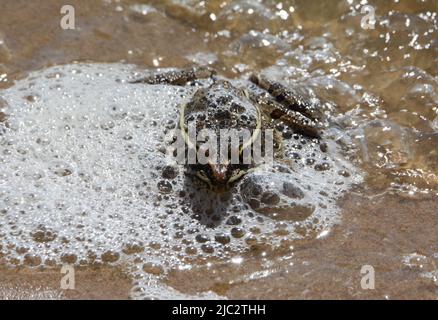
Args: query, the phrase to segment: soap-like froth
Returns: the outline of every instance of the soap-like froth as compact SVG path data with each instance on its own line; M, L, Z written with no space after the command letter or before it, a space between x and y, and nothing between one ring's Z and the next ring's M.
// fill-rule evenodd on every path
M182 87L159 85L130 84L126 81L137 76L135 67L116 64L75 64L55 67L34 73L7 89L0 92L3 102L0 110L5 116L0 125L0 251L11 264L33 266L67 263L84 265L95 262L120 263L131 266L138 279L164 276L168 270L188 261L195 263L200 259L227 259L257 243L279 246L284 239L292 239L329 229L339 219L336 201L352 184L360 181L360 175L342 156L336 143L327 140L327 148L284 130L283 157L270 166L265 165L246 175L229 193L217 194L204 188L200 183L186 176L184 166L173 163L166 152L166 140L176 127L180 103L187 103L198 88L192 86ZM146 285L133 296L164 298L167 294L158 295L161 284L148 291Z

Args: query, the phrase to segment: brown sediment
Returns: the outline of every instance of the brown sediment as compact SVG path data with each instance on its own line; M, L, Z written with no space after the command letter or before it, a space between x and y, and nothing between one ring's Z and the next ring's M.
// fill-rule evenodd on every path
M81 299L85 300L90 299L97 300L120 299L129 299L129 292L132 286L132 282L129 276L119 268L107 266L99 266L75 267L75 289L71 289L65 290L61 288L61 281L65 274L61 273L61 268L9 268L4 266L0 266L0 299Z

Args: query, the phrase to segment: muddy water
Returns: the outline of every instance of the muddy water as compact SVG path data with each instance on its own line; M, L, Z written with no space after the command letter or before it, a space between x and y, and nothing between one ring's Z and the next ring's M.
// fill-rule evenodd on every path
M61 1L21 1L0 3L0 88L7 88L30 72L54 65L75 62L118 62L135 64L143 68L182 67L197 64L210 64L228 78L244 77L251 72L261 72L291 85L299 84L309 88L325 102L331 117L330 138L347 148L346 157L365 173L365 181L339 199L342 221L327 234L295 241L287 248L271 251L267 248L245 252L231 260L199 262L186 270L173 270L163 281L183 293L194 294L211 291L218 295L238 298L437 298L438 232L438 78L437 1L370 1L376 12L375 30L361 28L361 7L358 1L189 1L70 1L76 10L76 30L62 30L59 26ZM364 265L374 266L376 274L376 290L362 290L360 269ZM1 273L7 283L16 282L6 271ZM93 289L92 276L83 281ZM0 120L7 117L7 110L1 110ZM51 279L59 275L48 273L46 277ZM112 281L124 283L123 276Z

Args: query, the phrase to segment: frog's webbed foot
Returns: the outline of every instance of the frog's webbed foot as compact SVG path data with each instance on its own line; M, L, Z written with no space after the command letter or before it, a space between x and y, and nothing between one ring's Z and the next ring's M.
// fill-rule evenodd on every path
M305 113L297 111L292 108L288 108L273 99L273 95L263 94L255 94L251 93L251 98L260 108L262 112L272 119L278 119L284 122L284 123L295 131L303 134L309 137L314 138L320 138L321 135L319 122L315 119L310 117Z
M189 83L199 79L204 79L212 77L216 74L215 70L209 67L193 67L195 68L184 69L182 70L170 71L153 75L135 80L129 83L141 83L154 85L157 84L167 84L172 85L183 86Z
M306 135L313 137L319 137L319 120L321 117L321 111L319 110L305 99L282 84L268 79L259 75L253 75L249 78L251 82L268 92L275 100L265 96L261 97L257 97L258 102L261 106L272 118L277 119L279 118L294 129L301 132Z

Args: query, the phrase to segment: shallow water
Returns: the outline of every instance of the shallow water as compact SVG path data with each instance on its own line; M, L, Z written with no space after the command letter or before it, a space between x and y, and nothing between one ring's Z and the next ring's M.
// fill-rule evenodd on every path
M146 236L157 239L144 253L135 253L130 265L138 280L132 296L169 297L187 293L196 296L209 291L225 297L304 298L332 297L415 298L436 298L438 158L437 4L433 1L369 1L376 10L376 29L361 29L361 6L358 1L317 2L301 1L147 1L72 1L76 11L76 30L62 30L59 25L61 1L0 3L0 86L9 89L1 92L1 120L6 129L2 139L2 180L2 203L14 208L2 220L2 250L6 259L18 264L36 265L52 258L55 265L62 258L56 246L70 259L80 261L90 247L97 259L116 264L125 258L120 252L129 227L142 229L131 237L133 245ZM262 241L274 246L252 247L242 238L231 243L228 254L212 242L214 254L204 254L188 262L162 248L160 242L168 236L159 229L159 218L167 227L172 218L162 216L153 207L153 202L145 196L132 197L132 187L156 176L161 171L149 169L149 161L158 162L152 145L157 137L143 137L144 120L137 117L159 120L172 115L179 101L194 89L130 87L117 81L145 68L190 66L194 64L211 64L223 76L236 80L245 79L252 72L261 72L288 85L303 88L323 102L329 125L324 137L330 144L331 161L357 167L343 185L334 183L328 172L324 177L318 171L299 171L300 161L295 161L290 175L279 175L280 183L297 179L296 184L325 188L336 203L326 203L313 213L319 220L310 222L315 233L309 232L309 225L286 221L256 220L263 213L237 209L243 230L260 229L275 236ZM50 224L55 231L66 225L65 235L90 243L88 247L75 240L57 244L33 246L31 236L36 226ZM174 228L201 229L209 237L217 232L230 233L235 226L220 221L213 232L190 215L181 215L182 222ZM375 266L381 280L375 292L360 289L360 269L365 263ZM38 69L75 61L123 63L114 65L68 66L35 74L13 86L15 81ZM184 251L209 252L204 238L196 240L197 232L190 231ZM30 192L26 191L35 169L45 172L43 183ZM86 172L96 163L101 167L93 172L101 180L86 186ZM176 190L187 188L181 171L173 185ZM160 112L146 113L148 105L165 105ZM314 205L315 195L306 192L305 205ZM66 204L57 202L68 191L73 191ZM163 285L157 274L180 293ZM85 137L94 126L99 127L91 137ZM103 109L115 104L124 110ZM147 193L160 193L155 184ZM31 136L44 134L43 138L30 141ZM26 152L31 153L31 167L26 159ZM39 201L49 205L43 208L34 205ZM153 289L143 284L158 281ZM142 200L146 217L141 221ZM37 7L39 19L31 19ZM134 199L127 207L123 199ZM144 258L160 257L150 263ZM111 210L104 210L105 203L110 203ZM81 217L78 212L93 212ZM36 234L51 234L46 229ZM125 143L116 144L118 136Z

